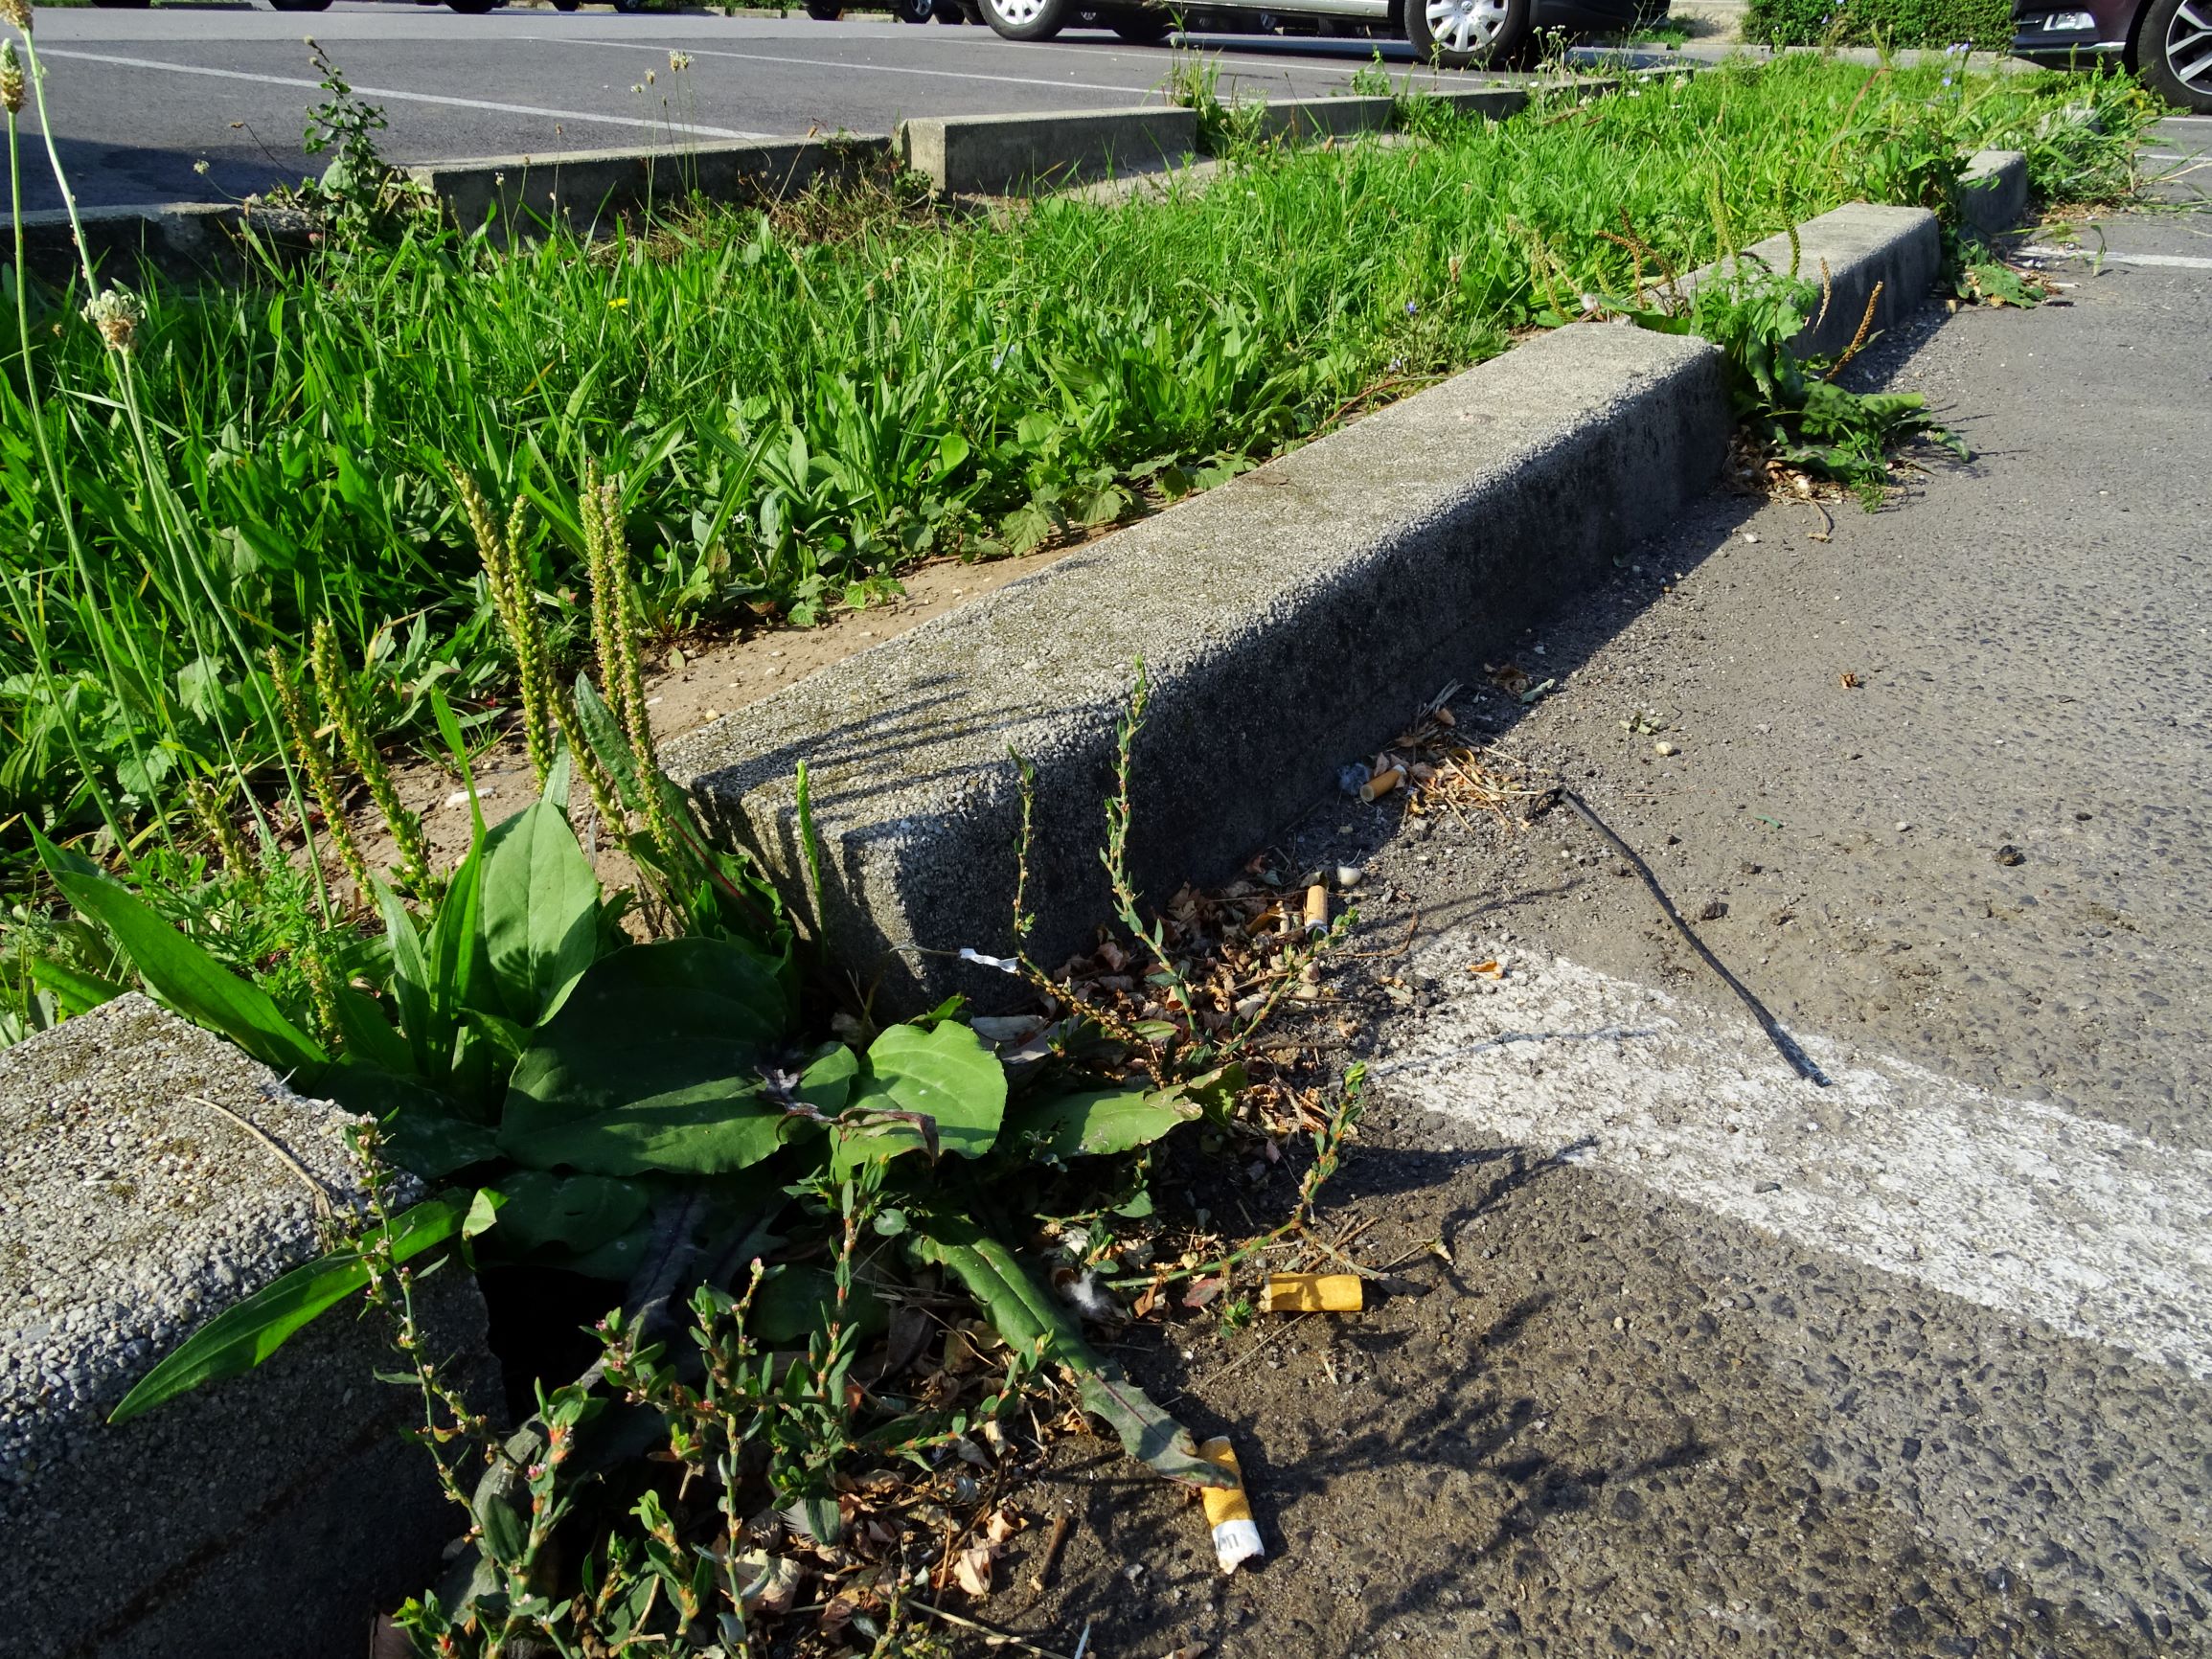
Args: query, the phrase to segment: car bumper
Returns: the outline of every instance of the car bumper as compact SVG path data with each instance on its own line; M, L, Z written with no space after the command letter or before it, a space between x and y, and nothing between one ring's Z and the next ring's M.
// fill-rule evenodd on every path
M2014 9L2013 55L2040 63L2056 66L2125 54L2125 22L2107 15L2108 6L2088 7L2077 0L2074 8L2062 10L2067 0L2022 0Z

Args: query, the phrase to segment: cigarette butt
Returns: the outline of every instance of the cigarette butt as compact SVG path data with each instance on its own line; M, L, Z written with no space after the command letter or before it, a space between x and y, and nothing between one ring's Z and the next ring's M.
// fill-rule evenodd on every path
M1316 882L1309 888L1306 898L1305 912L1305 924L1309 930L1325 931L1328 924L1328 896L1326 886Z
M1275 1274L1268 1277L1266 1288L1265 1309L1269 1312L1360 1311L1363 1307L1363 1284L1359 1276L1352 1274Z
M1241 1469L1230 1440L1220 1436L1197 1446L1198 1456L1229 1471L1239 1483L1232 1489L1201 1488L1201 1495L1220 1568L1225 1573L1232 1573L1246 1560L1262 1557L1264 1550L1242 1482Z
M1401 768L1393 767L1373 775L1361 788L1361 796L1364 801L1373 802L1389 793L1402 782L1404 774Z

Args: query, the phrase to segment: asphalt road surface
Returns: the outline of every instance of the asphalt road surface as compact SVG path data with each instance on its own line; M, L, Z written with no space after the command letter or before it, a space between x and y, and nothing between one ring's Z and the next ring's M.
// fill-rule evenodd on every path
M385 153L401 162L839 131L887 133L902 116L1120 108L1162 102L1170 49L1131 46L1106 33L1070 31L1052 44L1013 44L979 27L862 21L663 16L513 8L475 18L401 3L342 3L322 13L285 13L221 6L40 11L37 39L51 68L48 94L64 166L84 204L229 200L322 168L300 148L307 108L323 102L302 35L319 39L362 98L386 111ZM1221 90L1280 98L1338 90L1380 48L1398 78L1435 79L1413 65L1404 43L1230 36L1197 41L1220 65ZM27 169L27 206L59 205L47 169ZM672 73L670 52L689 54L690 68Z
M2165 204L2039 235L2065 305L1927 314L1882 346L1886 383L1924 393L1974 456L1943 459L1881 512L1718 492L1595 598L1523 641L1516 661L1559 688L1529 708L1485 685L1461 707L1584 797L1649 863L1685 916L1824 1070L1825 1087L1801 1079L1668 924L1625 859L1563 807L1518 833L1344 803L1313 822L1298 861L1363 863L1369 939L1387 981L1368 1173L1383 1211L1439 1230L1454 1261L1395 1355L1379 1329L1324 1363L1363 1382L1335 1392L1291 1350L1250 1407L1286 1479L1285 1549L1314 1568L1338 1548L1359 1557L1360 1595L1277 1612L1262 1594L1222 1652L1280 1652L1327 1621L1321 1647L1343 1652L2048 1656L2212 1651L2212 120L2175 120L2151 144ZM1378 1432L1346 1442L1311 1389Z

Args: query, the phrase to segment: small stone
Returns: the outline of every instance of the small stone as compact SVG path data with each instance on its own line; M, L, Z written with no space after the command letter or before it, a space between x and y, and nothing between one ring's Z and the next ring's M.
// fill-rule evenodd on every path
M1995 854L1995 861L2001 866L2010 867L2017 866L2024 862L2024 855L2017 846L2007 843L1997 848Z
M1359 867L1352 865L1338 865L1335 871L1336 886L1342 890L1348 890L1357 887L1362 877L1362 872Z
M1662 740L1653 744L1654 753L1661 757L1672 757L1677 753L1677 747L1674 743Z
M1909 831L1913 827L1909 821L1899 821L1895 827L1896 832L1903 833Z

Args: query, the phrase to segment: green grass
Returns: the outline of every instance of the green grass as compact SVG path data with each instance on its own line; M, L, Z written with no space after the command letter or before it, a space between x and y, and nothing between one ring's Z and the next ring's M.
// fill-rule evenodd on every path
M103 799L130 833L194 771L274 757L259 650L297 651L308 622L328 615L370 671L375 717L387 732L425 736L432 684L479 716L497 707L510 668L446 469L537 503L527 552L556 650L576 658L582 635L576 481L593 457L618 474L649 624L663 632L861 602L924 556L985 557L1139 511L1324 430L1346 412L1496 353L1556 298L1625 288L1624 224L1681 267L1755 238L1846 199L1939 200L1957 152L1995 139L2028 148L2039 190L2057 197L2113 194L2146 105L2116 82L2038 76L1962 81L1800 60L1653 84L1582 107L1556 102L1497 125L1436 120L1425 146L1257 154L1210 193L1108 208L1055 199L1006 219L932 220L894 191L779 216L704 208L639 241L586 248L561 238L514 255L429 230L236 289L147 285L134 362L139 426L75 293L29 293L33 361L9 349L0 384L0 813L79 830ZM59 512L39 460L26 390L34 386L68 503Z

